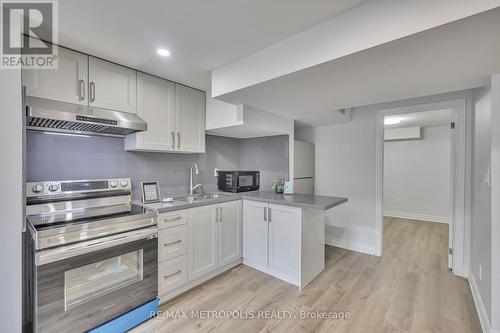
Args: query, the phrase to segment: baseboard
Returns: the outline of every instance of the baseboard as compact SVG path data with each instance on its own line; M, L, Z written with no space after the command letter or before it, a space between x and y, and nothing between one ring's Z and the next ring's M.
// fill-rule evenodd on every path
M422 214L405 212L393 211L384 210L383 215L387 217L393 217L400 218L417 220L433 222L444 223L448 224L449 222L449 218L447 217L435 216Z
M331 236L325 235L325 243L328 245L337 247L353 251L371 255L375 255L375 248L371 245L359 242L349 240L339 239Z
M471 273L468 278L469 284L473 297L475 305L479 318L483 332L484 333L494 333L491 327L483 302L473 275Z

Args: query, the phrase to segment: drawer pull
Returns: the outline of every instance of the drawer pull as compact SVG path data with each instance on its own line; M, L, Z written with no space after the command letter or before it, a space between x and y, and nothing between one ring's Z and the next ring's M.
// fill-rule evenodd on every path
M167 246L168 246L179 243L183 240L177 240L172 242L166 243L164 243L165 248Z
M178 217L167 219L169 218L165 218L164 220L165 222L169 222L176 221L182 219L182 216L176 216Z
M167 275L164 275L164 279L167 279L181 273L181 270L179 270L175 272Z

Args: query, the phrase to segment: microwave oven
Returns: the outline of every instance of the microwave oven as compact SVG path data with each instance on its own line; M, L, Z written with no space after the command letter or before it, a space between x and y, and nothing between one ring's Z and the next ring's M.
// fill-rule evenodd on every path
M231 192L240 192L258 190L260 186L260 171L218 171L218 189L222 191Z

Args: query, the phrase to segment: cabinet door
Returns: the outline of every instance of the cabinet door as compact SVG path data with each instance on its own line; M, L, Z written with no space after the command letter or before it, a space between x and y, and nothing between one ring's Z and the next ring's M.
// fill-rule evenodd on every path
M141 73L137 73L137 113L147 124L147 130L142 132L132 133L125 141L125 149L130 150L172 151L176 149L175 143L174 116L174 110L175 84L169 81Z
M175 93L175 112L177 148L179 151L186 152L205 152L205 106L206 102L205 97L205 93L182 85L176 84Z
M26 86L26 95L42 98L83 105L87 105L88 101L87 81L88 75L88 56L74 51L59 47L58 52L58 68L49 70L45 69L22 69L22 84Z
M269 204L269 269L278 276L290 282L300 282L300 261L301 229L301 212L300 208L291 207L273 204Z
M89 86L90 94L89 105L97 107L120 111L131 113L136 113L136 71L128 68L95 58L89 56Z
M266 268L268 264L268 230L267 213L268 204L266 203L243 200L243 256L245 263L255 267Z
M219 236L218 245L218 268L242 258L242 221L241 208L242 206L241 201L239 201L230 202L219 205L216 209L219 209L219 214L215 214L218 219Z
M190 281L200 277L217 269L217 225L215 217L215 207L211 205L188 209L188 278Z

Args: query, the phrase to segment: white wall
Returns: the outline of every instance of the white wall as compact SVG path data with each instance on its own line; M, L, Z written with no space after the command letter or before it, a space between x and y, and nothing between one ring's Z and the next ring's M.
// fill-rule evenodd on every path
M491 128L491 168L492 172L491 187L491 200L492 204L491 217L492 221L491 228L491 251L492 275L491 279L492 283L491 320L492 329L498 332L500 331L500 207L498 203L500 202L500 129L498 125L500 122L500 73L492 77L491 93L492 105L492 111L491 124L495 124Z
M384 214L390 216L397 216L441 222L448 222L450 215L450 131L449 126L423 127L423 138L418 140L390 141L384 142Z
M243 111L242 107L211 98L208 93L206 96L206 130L216 129L222 127L239 125L243 124Z
M342 14L336 16L306 30L256 52L248 56L216 69L212 73L212 98L225 94L313 66L336 59L423 31L487 10L494 8L500 4L498 0L471 1L467 0L431 0L409 1L377 0L379 1L369 1Z
M22 215L23 200L22 195L22 124L21 101L21 82L20 71L2 69L0 75L0 108L2 116L2 129L0 133L0 174L4 191L0 191L0 332L21 332L22 293L21 288L21 264L22 260L21 251Z
M487 87L475 91L473 95L474 114L473 139L472 187L471 214L471 273L477 286L487 317L491 319L491 207L491 189L486 181L491 165L491 140L490 136L491 128L491 89ZM479 272L481 265L482 269L481 279Z
M315 144L315 194L347 197L349 201L326 212L327 226L326 233L328 242L342 241L351 247L360 246L367 252L373 252L374 238L375 208L375 130L376 112L355 109L352 114L352 122L330 126L297 129L296 134L297 139Z
M315 165L315 194L321 195L344 196L348 198L348 202L327 211L327 219L326 238L331 244L367 253L375 253L376 235L375 231L376 187L376 117L377 111L416 105L470 97L470 91L455 92L358 108L353 109L351 122L343 124L296 129L296 139L316 144Z

